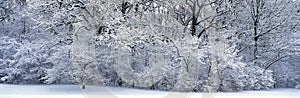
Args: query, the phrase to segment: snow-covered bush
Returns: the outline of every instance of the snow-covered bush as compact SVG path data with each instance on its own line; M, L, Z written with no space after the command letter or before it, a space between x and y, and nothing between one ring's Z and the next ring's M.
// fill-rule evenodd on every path
M300 89L300 85L296 85L295 88L296 89Z
M233 92L231 91L249 90L254 90L269 89L274 88L275 82L275 81L273 78L273 76L272 71L268 70L264 71L262 68L256 67L243 67L245 68L235 69L228 69L228 68L224 70L225 71L223 72L228 74L224 74L222 82L221 91L226 91Z
M45 74L45 70L48 66L52 65L46 62L46 58L47 54L42 54L46 52L43 51L43 49L40 49L39 44L21 43L20 43L13 38L6 37L2 37L1 40L1 46L3 46L1 50L1 54L4 56L1 56L1 61L3 61L1 65L6 67L1 70L1 74L3 74L7 77L5 81L8 83L24 83L28 84L37 83L42 83L41 76L42 78Z
M13 82L15 78L12 74L15 69L15 66L19 59L17 55L18 49L20 48L21 44L16 41L16 39L3 36L3 37L0 38L0 76L1 80L0 81L6 83L11 83Z
M274 88L275 80L274 82L273 76L273 72L270 70L265 70L261 68L256 66L257 67L247 67L244 69L245 73L246 73L248 74L244 77L246 81L244 81L244 86L245 84L244 89L247 90L252 90L252 89L256 90L265 89L269 89Z
M220 91L233 92L239 91L243 90L243 87L247 84L243 84L247 82L244 78L246 75L247 74L243 73L243 69L239 68L225 68L223 71L222 83L220 89Z
M52 66L46 69L46 75L41 79L44 79L46 84L67 84L76 83L74 71L75 69L71 60L71 50L66 46L57 46L51 51L53 52L49 58L48 57L47 62L51 63L52 65Z

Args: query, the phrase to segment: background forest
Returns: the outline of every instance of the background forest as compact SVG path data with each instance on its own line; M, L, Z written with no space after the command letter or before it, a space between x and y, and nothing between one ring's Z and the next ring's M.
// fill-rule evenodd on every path
M278 88L291 88L300 87L300 0L294 0L0 0L0 83L15 84L81 84L83 89L87 85L99 85L128 87L160 90L194 92L229 92L245 90L256 90Z

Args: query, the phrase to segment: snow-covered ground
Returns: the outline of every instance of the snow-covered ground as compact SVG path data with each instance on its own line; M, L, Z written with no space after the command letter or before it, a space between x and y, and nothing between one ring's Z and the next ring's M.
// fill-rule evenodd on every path
M80 86L76 85L14 85L0 84L0 98L142 98L197 98L300 98L300 89L280 89L264 91L247 91L231 93L188 93L172 92L158 91L146 90L126 88L112 87L108 87L94 86L92 87L88 86L87 89L83 90L80 89Z

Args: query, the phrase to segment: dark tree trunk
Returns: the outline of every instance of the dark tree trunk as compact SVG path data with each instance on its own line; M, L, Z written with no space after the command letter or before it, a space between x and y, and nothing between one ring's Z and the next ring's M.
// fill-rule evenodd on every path
M192 32L191 31L193 37L194 36L196 35L196 31L197 21L197 17L194 15L192 19L192 28L191 26Z
M87 87L84 85L83 84L81 88L84 89Z

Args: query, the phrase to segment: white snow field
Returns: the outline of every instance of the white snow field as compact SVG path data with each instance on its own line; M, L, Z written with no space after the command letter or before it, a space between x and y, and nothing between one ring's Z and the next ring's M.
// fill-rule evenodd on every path
M230 93L190 93L186 92L184 93L176 92L156 91L150 90L134 89L128 88L110 87L92 86L88 86L87 89L83 90L80 89L80 86L76 85L14 85L0 84L0 98L300 98L300 89L279 89L263 91L246 91Z

